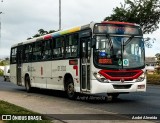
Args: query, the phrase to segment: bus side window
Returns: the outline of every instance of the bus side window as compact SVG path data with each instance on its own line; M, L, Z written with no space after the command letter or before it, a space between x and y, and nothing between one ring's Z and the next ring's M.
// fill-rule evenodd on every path
M42 59L45 60L51 59L51 40L47 40L49 41L43 41L42 46Z
M17 62L16 53L17 55L17 48L12 48L11 51L11 64L13 64Z
M68 36L67 34L66 38L65 43L66 41L66 46L65 57L67 58L71 56L71 51L70 47L69 42L71 36Z
M71 57L77 57L78 49L78 44L77 46L78 42L78 34L74 34L66 36L66 42L65 40L66 44L66 58Z
M32 45L30 44L28 44L24 46L23 57L23 62L30 62L32 59Z
M78 34L74 34L72 38L72 41L71 54L72 57L77 57L78 49L78 44L77 46L78 42Z
M42 45L41 41L37 41L39 42L35 42L33 45L33 54L32 59L33 61L37 61L41 60L42 56L41 55L41 49Z
M58 37L58 39L57 37L53 43L54 43L53 55L53 58L62 58L64 55L64 37Z

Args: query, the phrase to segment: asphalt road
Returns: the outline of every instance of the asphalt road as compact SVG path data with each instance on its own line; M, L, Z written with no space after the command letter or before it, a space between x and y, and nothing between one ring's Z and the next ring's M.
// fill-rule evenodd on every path
M77 100L73 101L72 100L68 100L67 97L63 96L65 95L64 92L59 91L43 90L39 90L39 89L28 95L31 97L36 97L37 95L42 98L42 97L47 99L50 100L55 98L56 99L58 105L58 101L62 101L64 105L66 104L73 107L74 110L74 105L77 109L76 110L81 110L80 114L81 113L86 113L84 112L83 112L83 108L87 108L91 110L91 113L93 108L94 112L98 111L96 112L98 113L99 111L104 112L113 113L125 115L131 114L136 115L136 114L140 115L144 114L145 115L154 115L159 114L160 117L160 86L158 85L148 85L147 87L147 91L145 92L132 93L128 94L123 94L118 97L118 99L111 101L107 101L103 98L105 97L97 97L91 96L87 97L86 95L82 95L78 96ZM20 87L9 82L4 82L2 77L1 79L0 77L0 92L10 92L16 94L23 94L23 95L27 94L24 87ZM66 112L67 114L71 112ZM73 112L70 113L73 114ZM70 110L65 110L68 111Z

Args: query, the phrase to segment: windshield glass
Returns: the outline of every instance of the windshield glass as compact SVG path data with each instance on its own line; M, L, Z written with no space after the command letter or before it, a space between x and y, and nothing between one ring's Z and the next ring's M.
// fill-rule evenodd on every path
M116 36L108 36L102 35L100 36L96 36L96 46L94 50L94 63L98 68L115 69L130 69L139 68L144 66L144 43L142 37L134 37Z

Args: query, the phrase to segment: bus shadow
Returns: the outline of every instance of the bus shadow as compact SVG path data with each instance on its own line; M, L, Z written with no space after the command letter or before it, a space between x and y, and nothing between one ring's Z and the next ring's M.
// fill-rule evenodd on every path
M137 101L133 99L132 99L117 97L119 98L113 98L111 99L106 96L91 95L81 94L79 94L76 99L78 101L85 102L93 104L107 104L105 103L109 104L112 103L112 104L116 103L114 104L119 103L127 103L131 102L132 102L132 103Z
M51 96L63 98L67 98L65 93L66 92L57 90L43 89L37 88L33 88L31 92L30 92L27 94L32 94L32 93L36 94L40 94L48 96ZM19 90L27 93L26 90L24 89Z
M76 98L73 100L71 101L76 101L89 103L94 104L113 103L111 104L118 103L124 103L132 102L136 101L133 99L121 98L119 97L114 99L110 99L106 96L92 95L82 94L78 93ZM67 97L66 93L64 91L54 90L44 89L34 88L29 94L33 93L36 94L40 94L48 96L52 96L58 98L66 99L70 100ZM25 89L21 88L21 89L18 90L21 91L22 91L27 93Z

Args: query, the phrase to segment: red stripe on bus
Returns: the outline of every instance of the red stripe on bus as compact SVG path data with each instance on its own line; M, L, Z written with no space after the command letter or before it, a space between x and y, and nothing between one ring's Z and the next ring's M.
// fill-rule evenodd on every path
M41 67L41 75L43 75L43 67Z
M78 76L78 66L76 65L72 67L74 68L73 69L77 70L76 71L76 76Z
M110 24L117 24L128 25L132 25L132 26L136 24L132 23L124 22L112 21L104 21L101 23Z
M50 34L43 37L45 38L42 39L47 40L52 38L52 37Z

